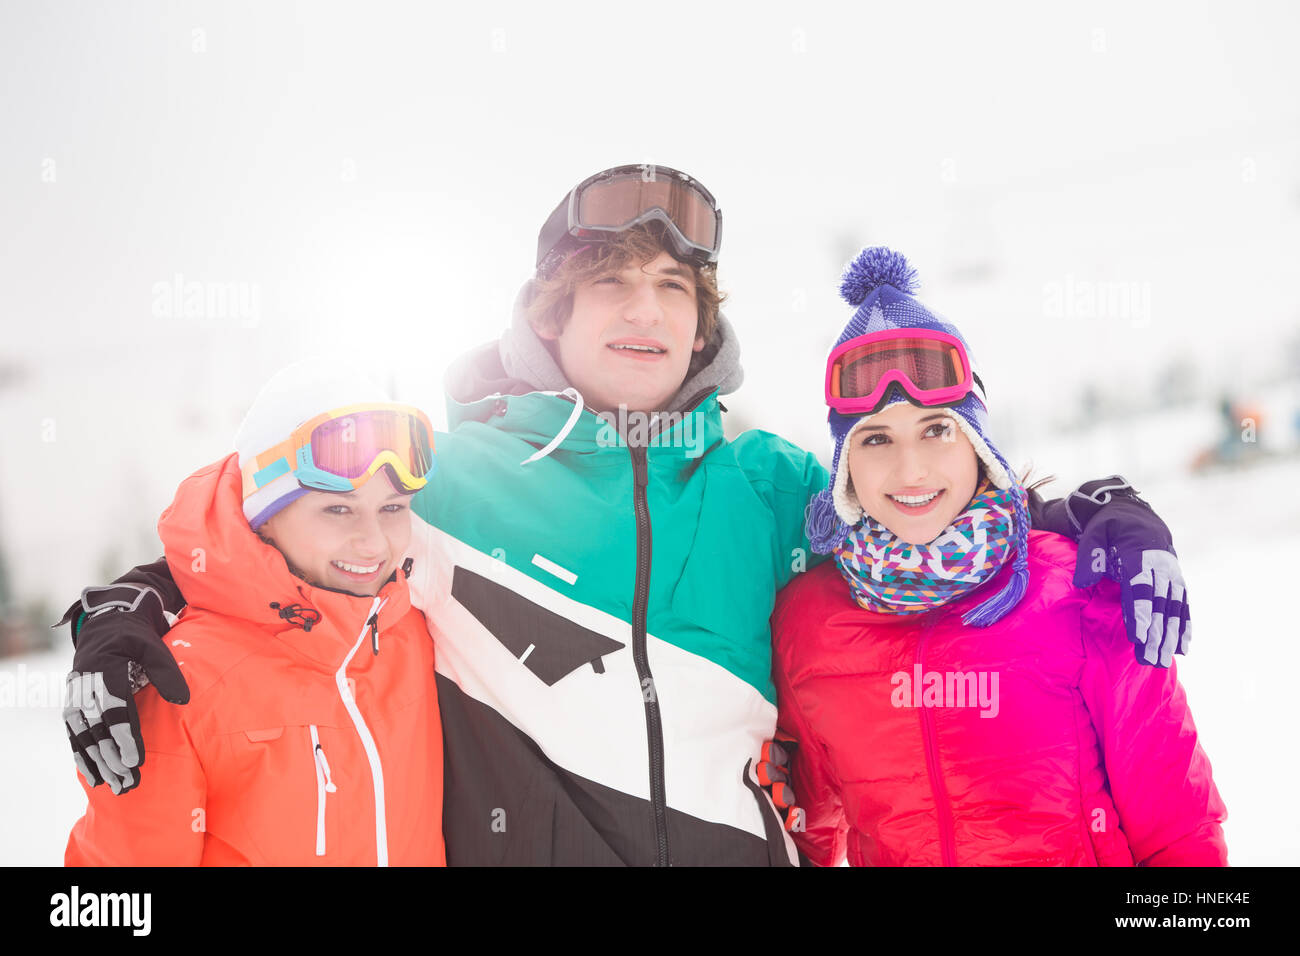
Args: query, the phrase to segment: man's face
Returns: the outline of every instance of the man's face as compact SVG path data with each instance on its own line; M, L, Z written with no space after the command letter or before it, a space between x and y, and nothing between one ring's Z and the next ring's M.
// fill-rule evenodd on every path
M259 532L280 550L290 567L313 584L360 595L376 596L393 572L409 545L411 533L410 495L395 490L386 468L382 468L360 488L346 494L311 491L289 504L262 525Z
M978 483L978 463L974 446L945 412L904 402L890 406L850 434L851 447L845 448L852 487L863 510L900 539L915 545L933 542L951 521L968 506Z
M696 335L698 312L693 270L664 251L646 263L631 263L586 281L574 290L572 314L561 333L538 333L556 342L561 368L569 382L580 391L587 405L598 411L615 411L623 404L631 411L661 411L683 384L693 351L700 351L706 343Z

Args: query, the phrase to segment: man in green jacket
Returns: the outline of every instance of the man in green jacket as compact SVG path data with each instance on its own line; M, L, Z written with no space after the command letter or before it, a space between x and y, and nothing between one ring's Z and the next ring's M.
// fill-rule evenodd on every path
M436 479L414 504L428 577L416 579L415 599L438 628L439 687L446 745L446 832L449 861L521 863L789 864L797 858L751 766L776 721L768 620L777 590L808 563L803 510L826 473L812 455L771 434L752 430L731 443L724 439L719 396L741 385L736 334L720 311L713 264L691 256L665 220L653 218L599 240L541 240L538 276L521 291L512 326L501 340L465 357L448 374L452 434L439 437ZM681 174L659 168L645 192L669 180L658 203L680 209L698 187ZM638 192L643 169L605 174Z

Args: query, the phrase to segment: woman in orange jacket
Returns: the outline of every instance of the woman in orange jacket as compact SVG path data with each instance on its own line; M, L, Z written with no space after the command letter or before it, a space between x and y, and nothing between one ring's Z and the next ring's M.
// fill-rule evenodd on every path
M424 617L408 601L410 498L432 466L429 422L418 409L387 403L377 388L329 363L308 361L281 371L260 393L236 437L238 452L188 477L158 523L169 568L190 603L166 638L191 687L189 706L173 707L147 686L135 696L151 770L122 795L84 785L90 804L70 835L64 861L69 865L442 865L442 739L434 677L434 649Z

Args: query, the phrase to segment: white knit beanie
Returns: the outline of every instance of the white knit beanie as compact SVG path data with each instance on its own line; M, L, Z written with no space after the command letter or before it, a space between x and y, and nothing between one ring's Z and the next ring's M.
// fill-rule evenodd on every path
M357 403L390 401L384 390L364 376L354 365L337 359L309 358L290 365L276 373L260 391L236 433L235 444L241 468L257 456L288 438L298 426L319 414ZM309 490L300 486L293 472L285 472L244 499L243 510L254 531L275 514Z

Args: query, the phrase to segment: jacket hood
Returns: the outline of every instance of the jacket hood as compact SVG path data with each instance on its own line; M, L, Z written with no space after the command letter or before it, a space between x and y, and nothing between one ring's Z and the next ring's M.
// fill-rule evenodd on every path
M511 324L498 341L472 350L459 358L447 372L445 383L448 397L459 404L468 404L492 395L520 395L535 391L559 392L572 388L550 350L527 321L526 308L538 291L536 281L530 278L522 287L515 300ZM683 383L664 411L679 411L699 393L716 390L720 395L735 392L743 382L739 343L734 329L723 314L719 313L717 330L704 349L693 355Z
M297 631L326 644L342 639L350 647L370 613L374 599L312 585L291 572L282 554L252 531L241 507L242 480L237 453L196 472L180 484L174 499L157 524L168 565L189 606L245 620L274 632ZM378 622L381 631L410 610L406 576L400 567L378 595L384 599Z

